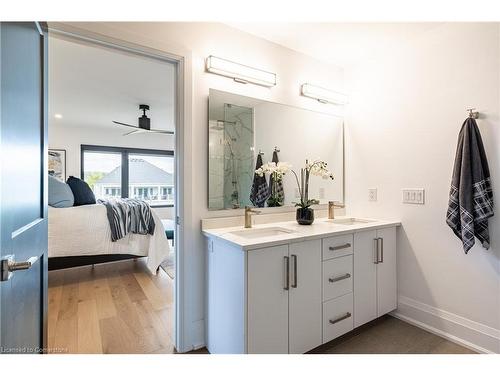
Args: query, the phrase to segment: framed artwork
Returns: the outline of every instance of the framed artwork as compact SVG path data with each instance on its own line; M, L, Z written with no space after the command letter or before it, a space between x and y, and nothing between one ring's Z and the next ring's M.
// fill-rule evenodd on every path
M64 182L66 181L66 150L56 149L49 149L48 166L48 171L49 175L57 178Z

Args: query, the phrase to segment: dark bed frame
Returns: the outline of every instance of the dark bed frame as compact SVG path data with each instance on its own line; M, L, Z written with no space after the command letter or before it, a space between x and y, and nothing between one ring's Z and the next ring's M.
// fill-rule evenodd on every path
M85 266L98 264L111 262L124 260L140 258L144 256L138 256L127 254L114 254L112 255L101 255L81 256L77 256L57 257L48 259L48 267L49 271L53 270L57 270L75 267Z

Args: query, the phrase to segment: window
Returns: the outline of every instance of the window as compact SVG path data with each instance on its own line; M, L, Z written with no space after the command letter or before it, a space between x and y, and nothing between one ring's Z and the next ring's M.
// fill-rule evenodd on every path
M152 150L127 148L100 146L81 145L81 162L82 178L87 182L94 192L96 199L103 199L117 197L128 197L143 200L154 206L171 206L175 203L174 188L174 151Z

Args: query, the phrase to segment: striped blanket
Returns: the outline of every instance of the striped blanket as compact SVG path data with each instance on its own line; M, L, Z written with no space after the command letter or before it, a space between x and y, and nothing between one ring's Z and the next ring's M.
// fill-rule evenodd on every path
M106 208L108 221L109 221L111 232L111 240L114 242L125 237L129 233L148 235L146 234L154 235L155 225L153 216L149 204L141 200L128 198L120 198L116 199L98 200L98 203L103 204Z

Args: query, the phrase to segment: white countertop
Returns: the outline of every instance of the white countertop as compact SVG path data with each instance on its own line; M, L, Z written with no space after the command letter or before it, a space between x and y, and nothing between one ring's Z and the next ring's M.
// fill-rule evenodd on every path
M352 233L360 231L397 226L401 225L400 221L394 220L367 219L355 217L358 219L371 221L364 223L355 223L347 225L343 224L333 223L326 218L316 219L312 225L300 225L295 221L276 222L272 223L255 225L251 228L246 229L240 226L236 227L228 227L213 229L204 229L203 232L205 236L215 239L223 240L239 247L243 250L251 250L266 247L292 243L307 240ZM266 228L282 228L291 232L277 235L252 238L245 238L232 233L231 232L251 231L255 229L263 229ZM338 217L335 219L343 219L346 217Z

